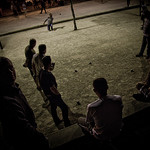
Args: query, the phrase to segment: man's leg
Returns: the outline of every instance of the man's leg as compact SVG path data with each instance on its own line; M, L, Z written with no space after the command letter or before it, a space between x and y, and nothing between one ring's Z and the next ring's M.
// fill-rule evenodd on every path
M51 114L53 118L54 122L56 126L60 124L61 120L59 118L57 114L57 110L56 112L57 106L56 107L55 103L51 102L56 100L52 99L54 100L50 101L51 107Z
M147 59L149 59L150 57L150 37L146 37L147 45Z
M3 48L1 41L0 40L0 46L2 50Z
M57 106L59 106L62 112L63 120L64 118L64 123L65 127L72 125L70 123L70 121L68 117L68 107L61 98L61 97L57 99Z
M141 48L140 53L136 55L136 57L140 57L143 56L144 51L146 47L147 41L146 42L146 38L147 37L143 36L142 44Z

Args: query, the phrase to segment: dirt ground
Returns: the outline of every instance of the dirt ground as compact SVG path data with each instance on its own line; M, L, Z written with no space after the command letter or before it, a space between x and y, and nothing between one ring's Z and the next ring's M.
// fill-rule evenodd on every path
M50 55L52 57L52 61L56 63L53 73L55 75L58 85L58 89L62 95L63 99L69 107L72 113L69 113L69 117L72 123L75 123L77 118L81 115L86 115L86 108L87 104L97 99L97 97L93 91L92 83L95 78L100 77L104 77L107 79L109 86L108 94L112 94L121 95L124 104L123 117L127 116L148 106L150 104L136 101L132 96L137 91L135 86L137 82L145 79L149 69L149 61L145 58L136 58L135 55L139 52L142 40L142 31L140 27L142 23L138 14L138 9L131 9L133 10L128 10L80 20L76 21L78 30L74 31L73 22L68 22L54 25L54 31L48 32L46 27L1 37L1 40L4 45L4 49L0 51L0 56L4 56L11 59L16 69L17 77L17 81L20 85L20 86L35 114L39 130L47 136L49 133L59 130L55 126L51 116L47 109L42 108L43 100L39 92L36 88L35 84L28 70L22 66L25 60L24 51L25 48L28 44L30 38L34 38L38 41L35 49L38 53L38 44L46 44L47 48L47 52L46 55ZM58 107L59 114L61 118L61 113ZM79 100L80 105L76 104Z

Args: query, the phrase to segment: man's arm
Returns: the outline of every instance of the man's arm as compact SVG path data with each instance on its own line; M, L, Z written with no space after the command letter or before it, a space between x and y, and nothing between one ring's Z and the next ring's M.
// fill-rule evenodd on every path
M59 91L57 89L54 84L52 87L50 87L51 92L56 95L60 95Z

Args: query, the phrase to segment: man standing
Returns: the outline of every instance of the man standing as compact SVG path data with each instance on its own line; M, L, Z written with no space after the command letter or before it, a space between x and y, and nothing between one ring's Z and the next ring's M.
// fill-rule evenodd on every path
M36 44L36 40L34 39L30 39L29 44L25 49L25 54L26 60L24 64L23 65L24 67L28 67L29 70L32 76L33 76L32 65L32 61L33 55L37 52L35 52L34 48Z
M39 73L41 69L43 66L42 58L45 56L46 50L46 45L44 44L40 44L38 48L39 49L39 53L38 53L33 56L32 63L33 76L36 84L37 85L37 89L40 90L39 77Z
M130 5L130 0L127 0L127 7L131 6Z
M146 59L149 59L150 57L150 13L147 8L148 7L144 6L142 7L143 11L143 17L144 21L143 28L143 38L141 48L139 54L136 55L136 57L143 57L143 54L146 47L147 45L147 54Z
M44 69L41 70L39 75L39 79L41 87L43 90L45 95L46 95L50 102L51 106L51 113L56 126L60 124L61 122L61 121L58 116L56 111L57 107L61 107L59 108L61 109L64 122L65 127L71 126L70 125L70 120L68 118L68 107L64 102L61 97L61 95L57 89L57 83L55 77L52 73L51 71L53 67L52 65L50 56L45 56L43 59L43 61Z
M37 129L37 125L35 121L35 117L33 112L19 86L15 81L16 79L16 75L15 70L12 63L9 59L4 57L0 57L0 120L2 127L4 141L9 148L5 149L22 150L34 149L43 150L49 150L49 146L48 141L43 134L38 131Z
M120 130L122 126L122 107L123 109L122 101L121 97L118 95L107 95L107 91L108 87L106 79L102 78L98 78L93 81L94 93L98 96L98 100L95 101L91 103L87 106L87 114L85 118L84 117L80 117L78 120L78 123L79 125L82 129L84 133L95 137L96 138L102 140L110 140L110 138L113 138L119 135L120 134Z

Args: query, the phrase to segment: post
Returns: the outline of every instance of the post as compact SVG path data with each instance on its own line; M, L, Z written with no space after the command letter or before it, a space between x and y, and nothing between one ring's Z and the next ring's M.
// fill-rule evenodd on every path
M70 0L71 5L71 9L73 17L74 25L74 30L77 30L76 22L75 17L75 13L74 12L72 0Z

